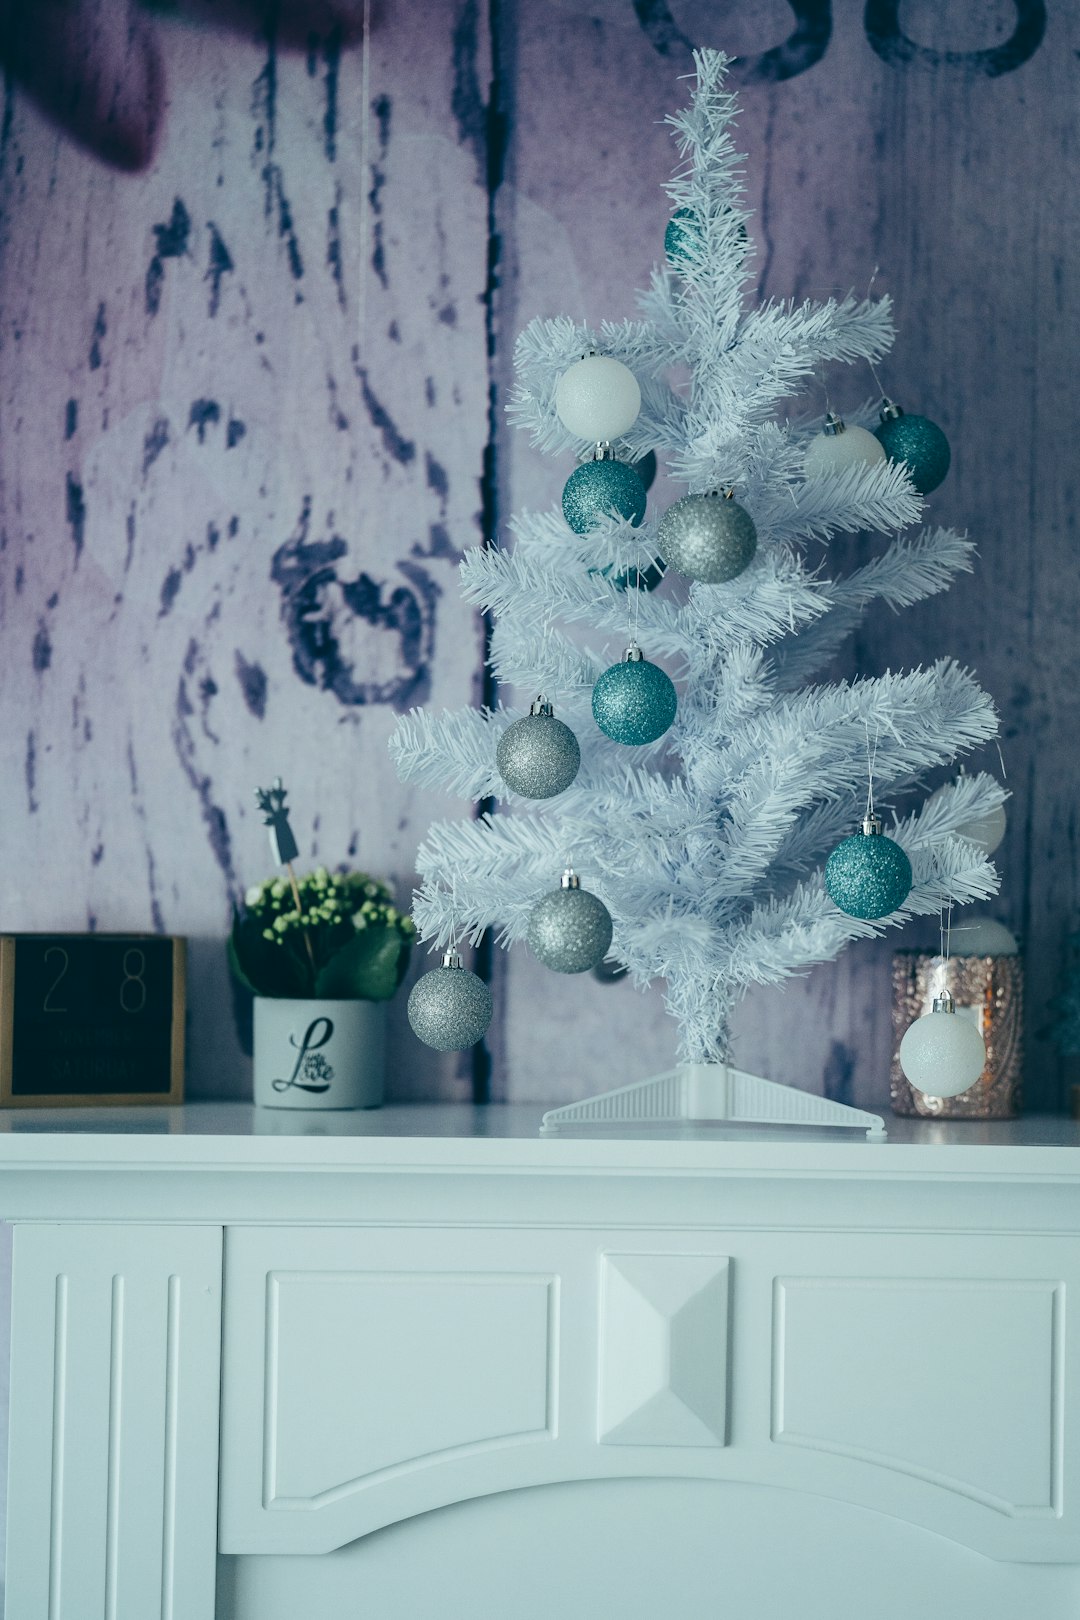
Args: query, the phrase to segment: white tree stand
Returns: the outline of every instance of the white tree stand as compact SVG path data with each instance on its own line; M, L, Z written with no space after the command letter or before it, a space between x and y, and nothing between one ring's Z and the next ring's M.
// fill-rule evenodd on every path
M877 1115L719 1064L684 1064L662 1075L605 1092L594 1097L547 1111L542 1117L541 1134L556 1134L560 1129L620 1125L762 1124L816 1129L837 1127L864 1132L869 1140L885 1140L885 1121Z

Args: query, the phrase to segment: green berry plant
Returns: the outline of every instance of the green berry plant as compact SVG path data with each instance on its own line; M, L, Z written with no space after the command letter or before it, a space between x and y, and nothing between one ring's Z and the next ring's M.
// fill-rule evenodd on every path
M362 872L330 872L323 865L300 877L292 869L297 846L288 825L280 779L271 790L259 790L257 798L271 832L271 846L288 876L270 878L246 890L243 907L236 909L228 945L229 963L238 981L258 997L386 1001L395 994L406 974L416 929L410 917L397 910L389 887Z

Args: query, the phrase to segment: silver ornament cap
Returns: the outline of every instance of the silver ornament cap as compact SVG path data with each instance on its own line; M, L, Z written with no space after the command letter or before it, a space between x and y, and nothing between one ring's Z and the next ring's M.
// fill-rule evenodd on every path
M581 973L595 967L606 955L612 940L612 922L609 912L600 899L580 886L580 880L572 868L567 868L562 877L560 888L542 897L533 908L528 921L527 936L529 947L540 962L553 971L563 973Z

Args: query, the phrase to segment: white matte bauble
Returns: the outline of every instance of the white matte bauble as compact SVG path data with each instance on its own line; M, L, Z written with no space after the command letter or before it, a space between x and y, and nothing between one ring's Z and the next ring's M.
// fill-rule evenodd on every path
M575 363L560 377L555 394L556 411L564 427L575 437L597 443L615 440L628 432L638 417L641 401L640 388L632 371L621 362L609 356L590 354Z
M966 918L962 915L960 920L952 925L950 934L952 954L958 956L979 956L1016 955L1019 951L1019 944L1016 937L1008 927L996 919L978 916Z
M968 1090L980 1078L986 1063L986 1050L982 1035L973 1022L951 1010L949 1000L941 998L934 1002L934 1010L916 1020L903 1035L899 1051L900 1064L910 1084L925 1095L942 1098L955 1097Z
M884 462L887 458L883 447L875 435L860 427L846 425L841 419L830 413L827 417L824 431L812 439L806 453L805 470L807 475L813 476L844 471L855 465L868 466Z
M973 818L957 828L957 835L978 845L987 856L993 853L1002 843L1007 827L1006 813L1003 805L998 805L984 815Z

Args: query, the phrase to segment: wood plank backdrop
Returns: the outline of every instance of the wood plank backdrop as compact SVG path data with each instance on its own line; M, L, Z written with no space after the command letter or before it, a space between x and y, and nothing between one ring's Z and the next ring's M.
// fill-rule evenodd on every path
M1062 1104L1058 1063L1042 1035L1077 903L1078 592L1074 516L1078 227L1076 93L1080 64L1080 7L1073 1L781 0L375 0L367 43L318 17L224 29L182 6L116 33L117 2L85 0L79 13L91 46L147 77L147 150L121 153L127 173L87 149L86 100L60 108L61 130L41 111L48 65L12 38L0 144L0 627L2 631L3 929L159 929L192 936L189 1094L244 1095L249 1012L228 985L223 946L231 903L269 864L252 786L282 772L305 860L358 861L409 893L415 848L430 820L468 807L397 784L385 748L398 714L415 703L458 706L483 699L483 628L456 596L460 551L502 531L514 507L555 500L566 472L503 428L514 334L536 313L623 317L661 250L672 145L661 118L680 99L692 42L736 53L761 296L817 295L875 286L894 295L901 336L883 377L889 392L943 424L954 446L953 470L929 510L978 538L979 574L912 612L872 617L839 672L912 666L948 652L974 665L1000 706L1011 803L998 914L1024 937L1030 982L1029 1100L1041 1108ZM674 1042L658 995L544 975L524 958L495 956L497 1020L479 1079L495 1097L563 1099L667 1065ZM885 1102L890 1041L888 961L895 937L748 1002L738 1022L741 1064L860 1104ZM470 1097L471 1058L436 1059L409 1036L402 1001L395 1008L392 1086L395 1097ZM866 371L837 387L855 402L874 392ZM841 566L870 542L836 547Z

